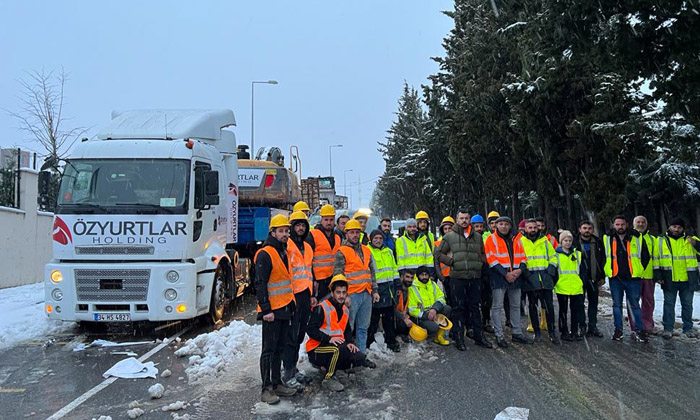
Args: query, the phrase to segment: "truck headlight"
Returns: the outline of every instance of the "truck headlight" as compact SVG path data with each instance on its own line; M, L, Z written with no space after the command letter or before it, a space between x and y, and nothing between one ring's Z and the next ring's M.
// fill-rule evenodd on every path
M53 270L50 275L51 281L54 283L59 283L64 279L60 270L56 269L57 270Z
M177 294L176 290L172 289L166 289L164 293L165 298L169 301L174 301L176 298L177 300Z
M179 279L179 274L178 272L174 270L171 270L166 273L166 279L170 282L174 283L178 281Z
M63 297L63 292L59 289L54 289L51 294L52 298L56 301L61 301Z

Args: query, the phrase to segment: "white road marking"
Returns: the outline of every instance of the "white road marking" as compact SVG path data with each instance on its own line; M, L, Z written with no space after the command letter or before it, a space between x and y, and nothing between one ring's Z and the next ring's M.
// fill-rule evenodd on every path
M118 378L114 377L110 377L80 396L46 419L47 420L56 420L60 419L78 407L86 401L116 381ZM167 346L177 338L192 328L192 326L188 326L167 340L152 349L137 360L143 362Z

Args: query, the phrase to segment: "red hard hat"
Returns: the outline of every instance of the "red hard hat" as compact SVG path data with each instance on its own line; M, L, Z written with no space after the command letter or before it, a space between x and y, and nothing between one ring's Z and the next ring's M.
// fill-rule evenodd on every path
M526 226L527 219L522 219L519 223L518 228L520 229L524 229Z

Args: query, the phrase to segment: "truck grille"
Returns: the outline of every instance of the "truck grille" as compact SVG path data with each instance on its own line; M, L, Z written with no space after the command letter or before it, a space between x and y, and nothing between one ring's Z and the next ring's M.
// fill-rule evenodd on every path
M81 255L154 255L154 246L80 246L75 248L76 254Z
M74 269L78 301L105 301L109 302L120 301L146 301L147 297L150 274L150 269L133 269L129 270L113 269Z

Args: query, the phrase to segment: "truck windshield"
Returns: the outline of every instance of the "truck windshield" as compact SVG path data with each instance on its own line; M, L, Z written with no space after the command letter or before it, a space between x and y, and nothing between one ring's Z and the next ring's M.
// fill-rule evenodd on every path
M154 159L76 159L68 161L61 183L58 199L58 203L62 211L79 212L89 208L92 213L101 211L113 213L140 213L145 212L186 213L190 170L190 162L186 160Z

